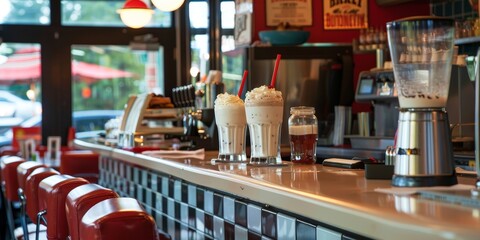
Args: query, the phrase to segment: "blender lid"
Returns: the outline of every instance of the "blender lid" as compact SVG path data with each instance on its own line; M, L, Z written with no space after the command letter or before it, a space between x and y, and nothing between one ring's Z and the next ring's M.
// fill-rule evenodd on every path
M393 26L407 22L412 22L419 21L417 22L434 21L436 25L437 24L454 25L454 19L445 17L429 16L411 16L413 17L408 17L396 20L389 22L387 22L387 26L389 27Z

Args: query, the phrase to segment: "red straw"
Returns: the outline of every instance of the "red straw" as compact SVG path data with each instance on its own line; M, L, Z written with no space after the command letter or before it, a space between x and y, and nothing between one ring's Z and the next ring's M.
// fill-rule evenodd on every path
M276 59L273 73L271 81L269 88L275 88L276 77L277 75L279 64L280 64L281 54L277 54L277 55Z
M248 70L244 70L244 71L240 87L237 95L240 97L243 91L243 90L245 83L248 73Z

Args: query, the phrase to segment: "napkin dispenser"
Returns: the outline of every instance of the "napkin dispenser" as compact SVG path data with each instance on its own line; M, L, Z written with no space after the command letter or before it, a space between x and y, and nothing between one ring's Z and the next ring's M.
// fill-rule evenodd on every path
M181 117L179 110L171 103L169 98L155 95L151 93L149 94L144 93L135 96L131 96L128 101L126 107L119 130L118 147L128 147L148 146L162 148L171 148L176 144L188 144L182 141L182 137L184 133L184 128L176 123Z

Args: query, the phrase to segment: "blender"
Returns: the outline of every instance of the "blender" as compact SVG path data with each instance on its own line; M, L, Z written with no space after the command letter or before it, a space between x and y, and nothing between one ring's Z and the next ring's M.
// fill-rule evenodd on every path
M428 16L429 17L410 17L387 23L388 40L391 54L399 102L399 116L395 150L396 154L395 161L394 174L391 185L401 187L446 186L457 184L457 180L454 168L454 162L450 130L446 107L449 90L451 67L454 43L454 23L452 19Z

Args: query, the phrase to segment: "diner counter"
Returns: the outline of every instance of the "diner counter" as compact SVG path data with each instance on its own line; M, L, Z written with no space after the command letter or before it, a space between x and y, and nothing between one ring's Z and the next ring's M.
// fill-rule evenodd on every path
M480 239L480 209L424 199L416 195L399 196L377 192L376 188L390 188L390 180L369 180L365 179L363 170L352 170L328 167L317 164L313 165L296 165L286 162L285 166L273 167L256 167L245 164L212 164L211 159L217 155L213 152L206 152L204 159L189 158L165 159L131 152L90 143L80 140L75 140L75 148L94 150L104 156L155 171L162 172L183 180L276 208L284 210L296 215L311 219L335 228L341 229L364 237L378 239ZM459 183L473 185L474 178L458 177Z

